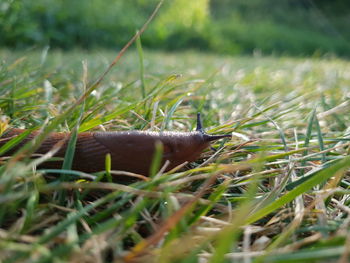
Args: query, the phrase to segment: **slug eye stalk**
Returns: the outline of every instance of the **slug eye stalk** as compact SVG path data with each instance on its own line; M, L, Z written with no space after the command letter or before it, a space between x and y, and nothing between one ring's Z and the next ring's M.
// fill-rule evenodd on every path
M196 131L198 131L204 134L205 133L202 126L201 114L198 112L197 115L197 126Z
M231 134L221 135L212 135L206 134L203 128L201 117L201 115L198 111L197 116L197 126L196 131L202 133L204 141L209 142L217 140L224 138L231 138L232 136Z

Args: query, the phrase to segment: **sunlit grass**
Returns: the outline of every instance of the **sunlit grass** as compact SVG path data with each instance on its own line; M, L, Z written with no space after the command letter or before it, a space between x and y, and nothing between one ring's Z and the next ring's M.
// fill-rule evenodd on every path
M143 51L139 47L139 52L129 52L85 102L83 108L78 107L63 117L62 113L72 105L83 92L88 82L94 81L108 65L116 54L112 51L87 52L78 50L67 53L56 51L25 51L21 52L1 51L0 86L1 127L11 126L25 128L42 127L64 117L64 121L51 127L57 131L118 130L160 130L191 131L195 126L195 114L201 111L207 133L233 133L233 140L218 142L214 146L218 151L204 151L202 158L183 169L126 185L111 181L102 173L91 175L69 171L71 155L66 157L67 164L61 174L36 170L34 161L19 162L2 158L0 181L0 259L6 262L55 261L100 262L122 261L195 262L220 262L233 260L239 262L300 262L347 257L345 246L348 242L349 165L349 109L350 63L336 58L323 58L227 57L186 52L173 54Z

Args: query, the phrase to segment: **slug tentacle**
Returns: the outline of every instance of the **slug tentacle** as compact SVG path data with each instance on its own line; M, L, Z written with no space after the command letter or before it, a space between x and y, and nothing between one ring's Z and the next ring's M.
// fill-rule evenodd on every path
M197 126L196 131L197 131L203 134L203 137L204 141L209 142L217 140L224 138L231 138L232 136L231 134L221 135L212 135L206 134L204 130L202 125L201 116L199 112L197 114Z
M198 131L202 133L205 133L202 126L201 116L199 112L197 114L197 126L196 131Z
M229 134L223 135L215 135L203 134L203 139L208 142L214 141L225 138L230 138L233 136Z

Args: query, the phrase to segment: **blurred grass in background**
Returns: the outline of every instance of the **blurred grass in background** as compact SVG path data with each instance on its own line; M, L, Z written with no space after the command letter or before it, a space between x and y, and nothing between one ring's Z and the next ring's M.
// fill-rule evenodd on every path
M350 7L346 0L327 1L323 0L314 1L310 0L282 0L278 1L268 0L198 0L194 1L180 0L166 1L160 13L147 31L143 36L143 45L148 48L170 50L193 49L231 54L250 54L254 53L296 55L302 56L309 55L322 55L328 53L344 56L350 56L350 31L346 28L350 21L349 13ZM85 1L73 0L54 1L50 0L2 0L0 4L0 31L2 36L0 42L0 46L22 48L48 45L55 48L70 49L75 47L88 48L112 48L121 47L136 30L140 28L159 0L89 0Z

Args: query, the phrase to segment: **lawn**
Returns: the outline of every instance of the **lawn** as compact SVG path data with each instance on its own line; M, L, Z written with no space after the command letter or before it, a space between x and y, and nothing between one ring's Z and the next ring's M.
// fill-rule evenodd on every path
M220 56L193 52L165 53L150 51L140 52L130 50L82 104L75 104L86 88L105 70L116 55L113 51L89 51L76 50L65 52L44 49L15 52L1 49L0 80L1 132L7 127L33 128L47 127L46 131L97 131L154 130L190 131L195 128L197 111L201 113L206 131L211 134L232 133L233 138L219 141L212 145L215 149L207 149L198 161L189 164L184 168L128 184L109 180L108 173L100 172L87 178L83 173L66 171L51 173L36 169L36 161L1 158L0 181L0 261L9 262L299 262L341 259L347 263L350 240L348 230L349 218L350 116L350 62L332 57L297 58L281 57L242 57ZM1 156L7 149L0 147Z

